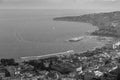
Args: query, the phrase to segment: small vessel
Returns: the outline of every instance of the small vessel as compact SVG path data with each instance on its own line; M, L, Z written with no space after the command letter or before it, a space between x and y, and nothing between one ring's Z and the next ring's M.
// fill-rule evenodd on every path
M76 42L80 41L84 39L84 36L80 37L78 37L72 38L67 41L71 42Z

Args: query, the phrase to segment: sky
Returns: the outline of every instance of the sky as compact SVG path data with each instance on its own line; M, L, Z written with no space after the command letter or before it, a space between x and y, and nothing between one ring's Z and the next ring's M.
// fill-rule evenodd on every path
M118 9L120 6L120 0L0 0L0 9L33 9L31 8L36 9Z

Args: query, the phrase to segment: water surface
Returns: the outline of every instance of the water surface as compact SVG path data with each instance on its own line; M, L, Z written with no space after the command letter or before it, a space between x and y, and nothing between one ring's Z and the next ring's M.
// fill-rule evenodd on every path
M101 45L101 43L95 40L89 40L80 42L72 43L66 42L67 39L74 37L78 37L84 35L88 31L93 31L98 27L93 26L89 24L84 23L72 22L54 21L53 20L54 17L78 15L84 14L89 12L87 11L82 11L84 10L79 11L71 10L0 10L0 57L15 57L13 58L24 56L34 56L48 54L66 51L71 49L77 51L75 52L83 51L89 49L90 49L96 46Z

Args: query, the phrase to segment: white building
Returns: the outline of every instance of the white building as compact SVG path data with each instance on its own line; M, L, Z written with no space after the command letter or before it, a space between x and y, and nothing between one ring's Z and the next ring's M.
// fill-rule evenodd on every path
M80 67L75 70L81 74L83 73L82 68L83 67Z
M119 48L120 46L120 42L116 42L118 43L113 44L113 49Z
M99 71L94 71L95 75L99 77L103 75L103 73Z

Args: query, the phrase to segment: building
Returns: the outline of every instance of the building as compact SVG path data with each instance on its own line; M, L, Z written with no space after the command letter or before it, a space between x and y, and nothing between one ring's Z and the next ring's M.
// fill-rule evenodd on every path
M95 76L99 77L103 75L103 73L99 71L94 71Z
M90 80L95 77L94 73L93 72L89 73L91 72L86 72L84 76L84 80Z
M113 45L113 49L120 48L120 41L114 44Z

